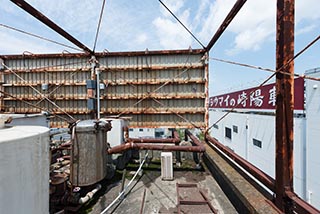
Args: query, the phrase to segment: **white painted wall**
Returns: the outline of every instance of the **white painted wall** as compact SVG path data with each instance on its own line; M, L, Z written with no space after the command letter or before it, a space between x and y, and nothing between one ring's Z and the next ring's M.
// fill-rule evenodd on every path
M306 80L306 129L307 133L306 148L307 153L306 158L306 178L307 182L306 187L306 198L308 202L309 202L318 208L320 208L320 152L320 82L312 80ZM311 70L306 73L307 76L311 76L315 77L320 78L320 69L314 69L316 70Z
M155 129L151 128L136 128L132 129L129 129L129 137L132 138L154 138L155 136Z
M128 126L127 125L127 121L123 120L124 119L106 118L106 121L110 120L112 128L111 130L107 132L107 140L111 147L114 147L124 143L124 127Z
M234 150L238 154L263 171L275 179L275 116L244 113L230 113L228 116L218 123L218 129L213 127L210 131L211 136L215 137L218 141ZM303 198L304 198L305 184L304 170L303 169L305 154L303 149L305 141L305 118L294 118L294 186L295 192ZM209 111L209 124L210 126L225 114L225 112L211 110L213 111ZM232 132L232 138L231 140L225 137L225 127L233 128L234 125L238 127L238 133ZM262 142L262 147L260 148L253 144L253 138Z

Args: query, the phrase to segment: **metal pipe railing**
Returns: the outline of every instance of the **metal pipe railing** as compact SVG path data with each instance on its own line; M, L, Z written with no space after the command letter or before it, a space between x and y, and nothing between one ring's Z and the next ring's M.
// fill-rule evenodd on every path
M233 160L242 167L253 176L269 189L274 192L275 190L275 180L271 177L259 169L237 154L232 151L227 147L222 144L212 137L208 135L206 135L206 140L213 144L215 146L230 158Z

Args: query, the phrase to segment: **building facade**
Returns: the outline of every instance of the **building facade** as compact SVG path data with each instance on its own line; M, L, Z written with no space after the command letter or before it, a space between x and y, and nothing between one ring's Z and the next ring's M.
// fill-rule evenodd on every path
M255 106L252 108L241 108L235 109L225 118L221 121L215 124L217 120L230 110L225 101L229 94L229 99L238 94L238 98L246 90L213 97L210 98L209 125L211 127L210 134L220 142L275 179L275 111L267 107L261 109L258 105L262 104L251 98L247 99L246 107ZM294 190L300 197L316 207L320 209L320 162L318 155L320 148L320 128L319 124L320 118L320 81L305 79L302 89L305 88L302 92L303 96L301 99L301 92L295 92L294 131ZM253 89L254 93L251 93L268 99L261 101L268 102L269 106L274 104L270 101L272 97L271 93L255 93L258 89ZM306 76L320 78L320 69L314 69L306 72ZM213 99L224 97L221 102L222 106L215 106ZM273 87L271 84L267 92L271 91ZM240 106L244 106L239 99ZM301 89L301 85L296 87L296 82L295 87ZM260 92L265 90L261 88ZM301 103L303 107L301 110ZM295 94L300 93L300 95Z

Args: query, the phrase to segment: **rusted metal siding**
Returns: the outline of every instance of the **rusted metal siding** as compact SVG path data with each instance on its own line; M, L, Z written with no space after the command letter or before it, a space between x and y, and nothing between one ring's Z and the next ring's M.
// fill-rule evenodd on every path
M120 116L131 117L130 127L180 127L191 128L195 126L205 128L207 124L207 113L206 102L208 91L208 70L204 50L185 50L181 51L157 51L98 54L96 56L98 63L97 69L101 71L100 75L101 83L105 84L105 89L101 91L101 116ZM18 113L34 113L46 110L69 119L65 114L66 113L77 119L86 119L90 118L87 102L88 97L86 86L86 80L90 79L91 71L90 56L83 54L66 54L56 55L32 55L0 56L4 61L5 67L3 71L3 91L12 96L4 95L2 107L5 112ZM50 124L56 127L65 126L68 124L60 118L55 117ZM42 85L48 85L48 90L42 90ZM39 107L30 106L30 103ZM57 104L60 108L50 102Z

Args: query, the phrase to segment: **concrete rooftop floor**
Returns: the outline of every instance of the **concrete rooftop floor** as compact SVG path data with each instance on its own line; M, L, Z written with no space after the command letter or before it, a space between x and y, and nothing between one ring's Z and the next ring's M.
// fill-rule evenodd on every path
M174 166L174 179L171 181L165 181L161 179L161 170L159 162L151 163L150 166L144 166L141 175L138 175L133 183L122 201L115 204L107 213L117 213L121 214L136 213L140 213L144 191L145 191L145 197L143 213L177 213L177 198L176 183L182 184L189 183L194 183L198 185L198 188L203 190L209 199L212 206L220 213L237 213L236 210L223 192L206 167L203 165L202 169L197 169L195 163L191 161L184 161L181 167ZM109 187L105 194L101 196L97 202L92 208L90 213L95 214L101 213L102 210L110 204L119 194L121 187L121 182L117 182ZM127 170L126 186L137 168L138 167L129 167ZM184 212L182 213L208 213L202 210L192 211Z

